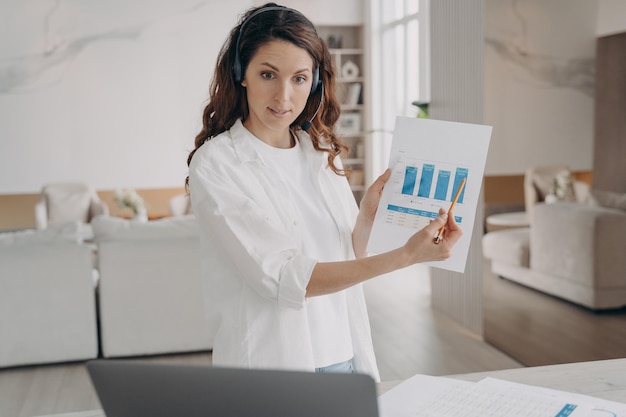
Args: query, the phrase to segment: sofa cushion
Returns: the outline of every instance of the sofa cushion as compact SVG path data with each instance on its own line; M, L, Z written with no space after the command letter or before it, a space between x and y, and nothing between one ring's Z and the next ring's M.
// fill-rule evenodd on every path
M536 188L540 198L540 201L545 201L546 196L556 193L555 187L557 182L562 181L564 182L560 185L563 187L562 194L558 196L559 200L566 201L575 201L575 193L572 180L571 179L571 173L569 169L565 168L557 172L552 172L548 171L544 172L538 171L534 172L533 177L533 182Z
M82 184L65 184L62 185L46 187L48 219L50 224L57 223L63 223L78 220L84 222L88 221L89 210L92 197L88 188Z
M626 234L626 212L617 209L572 203L540 204L534 208L533 228L531 230L531 269L546 274L587 287L598 288L625 287L624 274L626 267L626 258L624 254L624 238Z
M530 263L529 255L530 237L530 233L529 228L515 228L511 229L499 230L487 233L482 240L483 252L484 256L490 259L512 265L522 267L529 267Z
M31 229L13 232L0 233L0 246L11 245L55 244L60 242L81 243L84 234L82 222L77 222L66 223L58 225L52 225L48 228L39 230Z
M92 224L95 242L99 242L117 240L140 240L166 238L173 238L195 236L199 236L198 225L194 215L187 215L189 216L167 218L145 222L124 219L112 216L99 216L92 220Z
M626 193L619 193L601 190L590 190L588 194L587 201L589 205L626 210Z

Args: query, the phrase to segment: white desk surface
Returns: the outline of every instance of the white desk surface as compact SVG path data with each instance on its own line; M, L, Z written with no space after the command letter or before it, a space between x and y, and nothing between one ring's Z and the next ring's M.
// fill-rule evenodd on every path
M470 381L478 381L486 377L491 377L509 381L593 396L626 404L626 359L607 360L522 368L445 376ZM402 381L391 381L379 384L379 395L400 383Z
M486 377L492 377L515 382L593 396L626 404L626 359L608 360L523 368L446 376L453 378L471 381L478 381ZM101 409L82 412L68 413L42 417L105 417ZM398 385L401 381L389 381L380 383L378 387L380 394Z

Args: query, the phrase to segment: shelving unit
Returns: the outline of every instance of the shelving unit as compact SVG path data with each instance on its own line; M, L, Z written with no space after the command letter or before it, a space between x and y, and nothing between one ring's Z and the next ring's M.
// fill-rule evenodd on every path
M363 40L363 25L348 25L346 26L318 26L318 33L327 43L335 64L336 74L336 89L337 97L341 105L341 116L336 126L337 132L349 147L351 152L342 156L344 167L348 169L348 179L358 203L362 197L366 188L368 164L368 137L366 133L367 119L367 97L368 91L365 74L366 66L366 55Z

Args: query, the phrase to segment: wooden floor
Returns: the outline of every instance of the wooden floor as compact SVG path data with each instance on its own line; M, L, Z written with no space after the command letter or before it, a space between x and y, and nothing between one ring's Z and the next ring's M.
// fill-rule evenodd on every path
M443 375L514 368L522 365L484 342L482 338L470 332L446 316L433 310L431 304L429 268L418 265L402 271L376 278L365 285L365 290L370 318L374 345L382 381L405 379L417 373L432 375Z
M522 366L447 318L430 309L430 294L428 268L418 266L369 281L365 287L376 353L383 382L404 379L417 373L440 375L513 368ZM0 417L29 417L49 414L98 409L100 405L82 363L24 367L0 370ZM182 355L152 357L153 361L201 364L211 364L210 352Z
M484 339L527 366L535 366L596 360L622 358L626 357L626 308L599 312L594 312L588 309L496 276L490 270L486 261L483 285L484 295Z

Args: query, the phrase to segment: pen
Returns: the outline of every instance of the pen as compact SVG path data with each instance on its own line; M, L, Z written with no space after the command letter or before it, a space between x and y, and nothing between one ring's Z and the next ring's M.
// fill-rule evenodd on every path
M452 202L448 211L448 216L452 215L452 211L465 185L466 181L466 177L464 178L463 178L461 183L458 188L454 198ZM445 225L438 230L438 231L435 237L434 238L434 243L437 244L441 242L443 238L442 235L444 231L445 227Z

